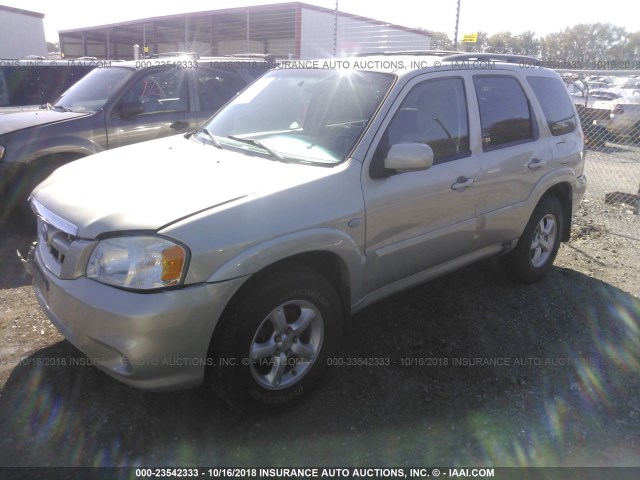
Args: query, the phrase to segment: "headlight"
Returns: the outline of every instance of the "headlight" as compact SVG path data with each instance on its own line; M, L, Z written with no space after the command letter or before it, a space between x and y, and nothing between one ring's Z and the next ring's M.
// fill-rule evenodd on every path
M86 271L88 277L103 283L126 288L146 290L174 286L180 283L186 262L187 253L184 247L161 237L148 236L111 237L100 241L91 254Z

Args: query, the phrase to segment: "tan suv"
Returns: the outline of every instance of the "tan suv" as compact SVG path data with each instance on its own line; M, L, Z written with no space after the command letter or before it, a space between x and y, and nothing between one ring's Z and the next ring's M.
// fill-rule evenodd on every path
M102 370L130 386L159 390L193 386L205 381L231 404L281 405L300 398L313 385L334 352L346 317L379 299L490 256L500 255L513 278L527 282L539 280L551 268L560 243L569 239L571 220L585 190L583 134L566 88L556 73L536 66L533 59L509 56L426 52L284 64L257 80L189 137L176 136L101 153L60 168L34 190L31 201L38 218L39 241L33 256L35 292L43 309L61 332Z

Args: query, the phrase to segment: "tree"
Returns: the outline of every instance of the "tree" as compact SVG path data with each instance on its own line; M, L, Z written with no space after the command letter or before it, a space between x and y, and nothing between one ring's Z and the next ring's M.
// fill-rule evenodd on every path
M636 64L640 58L640 32L636 32L632 33L629 33L627 37L627 43L624 48L622 56L622 60Z
M59 43L57 42L55 43L47 41L46 44L48 53L49 52L59 52Z
M478 41L474 43L459 43L457 48L465 52L485 52L534 56L560 68L607 69L640 68L640 32L629 33L622 27L601 23L581 24L538 38L533 30L514 35L507 31L496 33L490 37L484 32L478 32ZM431 44L433 50L449 50L453 48L452 42L444 32L433 32Z
M534 56L536 57L540 55L540 40L535 38L535 32L531 31L526 31L521 34L514 37L514 44L512 50L513 54L523 55Z
M505 54L509 54L514 53L513 50L516 43L516 39L512 35L510 32L500 32L493 35L487 39L486 46L486 51L493 53Z
M431 38L431 50L453 50L453 41L449 38L447 34L443 32L433 32Z
M541 51L544 60L577 65L581 68L597 68L598 63L620 58L619 55L624 53L629 43L629 36L623 27L619 27L608 24L596 23L594 24L579 24L556 33L549 34L545 37Z

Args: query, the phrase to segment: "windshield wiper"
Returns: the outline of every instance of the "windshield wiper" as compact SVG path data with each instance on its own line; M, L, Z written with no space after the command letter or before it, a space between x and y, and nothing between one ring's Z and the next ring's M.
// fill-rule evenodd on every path
M237 137L232 135L227 137L228 138L240 142L255 146L264 150L273 158L284 163L288 163L288 161L280 154L264 144L258 140L253 139L249 138L245 138Z
M52 105L49 103L46 104L46 109L51 110L60 110L66 112L72 112L74 111L70 108L66 107L62 105Z
M189 134L184 135L188 138L189 135L194 136L199 133L204 133L209 140L213 146L219 149L223 149L222 145L219 142L206 128L202 127Z

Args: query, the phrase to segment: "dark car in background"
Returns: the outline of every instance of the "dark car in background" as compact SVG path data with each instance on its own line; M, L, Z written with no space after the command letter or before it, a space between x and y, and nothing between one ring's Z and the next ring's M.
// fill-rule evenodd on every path
M95 62L72 60L20 60L0 59L0 114L9 107L38 106L54 101L67 89L102 62Z
M0 115L0 190L2 210L0 220L17 207L27 208L27 197L32 189L58 167L71 161L108 149L194 130L238 92L271 67L267 60L253 57L226 57L199 59L182 57L124 62L114 62L107 67L94 69L54 101L43 108Z

